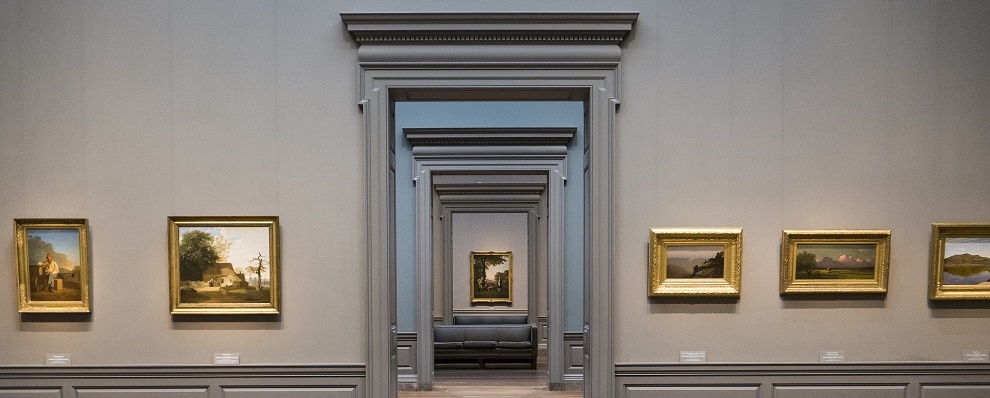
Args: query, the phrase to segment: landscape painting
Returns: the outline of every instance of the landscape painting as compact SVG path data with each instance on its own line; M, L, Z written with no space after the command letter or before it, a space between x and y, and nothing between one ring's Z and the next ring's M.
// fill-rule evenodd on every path
M171 267L173 283L173 313L269 313L277 310L278 279L277 236L277 219L263 218L229 218L191 219L172 217L170 225L170 249L173 253Z
M739 297L741 288L742 228L651 228L649 244L648 286L648 297Z
M870 280L874 278L876 269L876 244L798 244L796 259L796 279L865 279Z
M943 261L943 285L977 285L990 286L990 238L960 238L946 238Z
M471 303L512 303L512 253L508 251L472 251L470 256L471 270Z
M19 304L20 312L89 312L89 304L87 230L87 221L83 219L16 219L15 224L18 245L18 273L20 297Z
M667 256L666 278L724 278L724 246L668 245L666 249Z
M889 269L890 247L890 230L786 230L782 233L780 294L863 293L886 293Z

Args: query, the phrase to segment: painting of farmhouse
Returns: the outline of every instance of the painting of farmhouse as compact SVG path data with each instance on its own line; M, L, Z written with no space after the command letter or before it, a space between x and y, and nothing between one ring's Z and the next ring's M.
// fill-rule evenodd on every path
M270 301L270 280L269 273L270 261L268 227L179 227L179 258L180 302L185 303L262 303Z
M990 285L990 238L946 238L943 263L943 285Z

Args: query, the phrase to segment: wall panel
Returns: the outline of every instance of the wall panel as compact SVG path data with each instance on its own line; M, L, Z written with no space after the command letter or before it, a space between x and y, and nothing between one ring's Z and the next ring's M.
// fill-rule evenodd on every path
M61 389L33 389L29 388L19 389L16 388L12 389L4 389L0 388L0 398L58 398L62 397Z
M268 398L272 397L289 398L340 398L355 397L356 392L354 387L306 387L284 388L253 388L243 387L239 388L227 387L222 388L224 398Z
M204 387L196 388L185 388L164 387L160 388L76 388L75 393L78 398L209 398L208 388Z
M627 386L623 396L633 398L706 398L710 397L733 398L760 398L759 386L660 386Z
M990 396L990 385L921 385L921 398L980 398Z
M883 385L879 386L817 385L801 385L797 386L774 386L774 398L833 398L839 396L849 398L905 398L907 393L907 386L887 386Z

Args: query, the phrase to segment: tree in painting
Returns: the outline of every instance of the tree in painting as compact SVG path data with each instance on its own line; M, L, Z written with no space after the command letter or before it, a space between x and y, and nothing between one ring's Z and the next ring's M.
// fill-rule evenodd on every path
M193 230L183 234L180 241L179 248L179 274L180 280L186 281L203 280L203 272L206 267L212 265L218 261L221 257L214 245L214 237L206 232L198 230Z
M259 252L258 256L254 258L247 260L253 263L257 261L257 266L251 266L247 268L248 272L256 273L258 280L258 290L262 290L262 273L268 269L264 265L269 263L268 260L265 260L260 252Z
M487 281L487 272L490 267L501 265L506 263L507 259L506 257L498 255L478 255L474 257L474 273L475 277Z
M806 272L810 277L814 272L817 267L816 256L814 253L810 253L806 251L803 251L796 256L796 270Z

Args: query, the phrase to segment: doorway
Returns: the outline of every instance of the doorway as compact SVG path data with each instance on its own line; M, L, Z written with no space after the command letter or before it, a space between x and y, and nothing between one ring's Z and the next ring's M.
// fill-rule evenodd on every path
M398 101L394 103L396 230L396 299L400 381L430 390L433 378L432 325L450 323L453 315L522 314L539 327L540 345L545 348L548 382L557 389L569 382L572 387L583 378L582 342L584 181L579 173L584 167L584 125L587 111L585 101ZM468 300L468 251L505 249L503 237L529 236L528 244L516 248L514 279L515 296L496 305ZM458 239L486 226L479 224L467 229L458 220L512 218L516 213L529 220L515 224L519 230L487 235L471 247L456 248ZM462 233L451 236L460 226Z
M550 100L581 101L586 104L584 162L580 175L584 182L584 290L582 344L572 349L583 355L584 396L606 398L615 395L612 347L612 145L619 92L619 63L623 46L639 14L635 12L429 12L423 13L359 12L340 14L356 47L356 61L359 67L358 103L365 117L367 204L367 360L365 373L368 396L397 397L397 365L395 191L394 102L407 100L426 101L470 100L475 101L529 101Z

